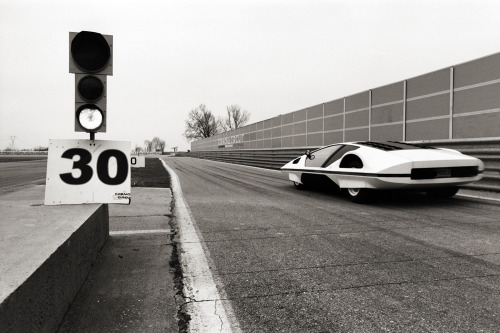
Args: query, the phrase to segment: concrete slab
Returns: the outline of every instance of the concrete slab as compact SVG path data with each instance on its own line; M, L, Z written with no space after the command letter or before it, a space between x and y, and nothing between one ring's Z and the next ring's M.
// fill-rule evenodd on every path
M60 327L59 332L111 332L115 331L124 332L178 332L176 317L175 288L169 273L169 261L172 250L168 234L145 234L139 235L111 236L100 255L87 280L78 294Z
M132 196L131 205L109 205L109 213L110 217L123 216L133 216L131 217L140 216L165 216L170 214L170 205L172 197L171 190L168 188L133 187L131 192Z
M59 332L109 332L113 331L142 332L178 332L176 295L177 291L174 281L175 245L170 225L171 211L171 190L166 188L144 188L132 187L132 205L110 205L110 236L87 280L68 311L59 328Z
M108 210L106 205L43 206L44 186L36 186L0 196L0 254L0 332L17 331L53 331L57 328L69 305L79 289L109 234Z

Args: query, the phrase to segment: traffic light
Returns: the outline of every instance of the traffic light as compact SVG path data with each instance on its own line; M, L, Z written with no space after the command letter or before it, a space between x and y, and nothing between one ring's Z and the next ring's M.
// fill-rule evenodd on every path
M75 73L75 131L92 133L101 132L106 132L106 115L107 75L113 75L112 61L113 57L112 46L113 35L103 35L99 33L86 31L77 33L73 32L69 33L70 48L69 73Z

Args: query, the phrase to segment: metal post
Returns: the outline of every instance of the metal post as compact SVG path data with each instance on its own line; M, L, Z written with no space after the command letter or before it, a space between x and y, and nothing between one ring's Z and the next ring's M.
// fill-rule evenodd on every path
M403 141L406 141L406 118L407 94L407 80L404 80L403 83Z
M369 93L369 110L368 108L369 116L369 126L368 124L369 135L368 140L371 141L371 128L372 106L372 91L370 88Z
M450 140L453 139L453 110L454 104L453 106L454 92L454 67L450 67L450 101L449 120L449 135L448 137Z
M346 99L344 96L343 101L343 142L345 142L346 138L345 139L345 134L346 118L346 114L345 116L346 108Z

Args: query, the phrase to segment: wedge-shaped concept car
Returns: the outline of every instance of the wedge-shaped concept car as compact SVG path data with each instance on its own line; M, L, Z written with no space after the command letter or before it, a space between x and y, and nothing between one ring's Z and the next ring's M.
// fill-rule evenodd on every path
M365 202L373 196L375 190L402 189L419 189L435 197L450 197L458 193L458 186L481 179L484 168L483 162L476 158L462 154L458 151L450 149L429 147L395 141L379 142L365 141L333 144L302 155L283 166L281 170L286 173L299 190L315 182L332 180L353 202Z

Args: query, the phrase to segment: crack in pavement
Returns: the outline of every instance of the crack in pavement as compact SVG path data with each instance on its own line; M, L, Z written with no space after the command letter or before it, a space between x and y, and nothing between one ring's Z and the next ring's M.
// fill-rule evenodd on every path
M239 297L235 297L228 299L223 299L229 301L232 299L253 299L271 297L277 296L298 295L338 291L369 288L396 285L415 285L425 283L433 282L454 281L464 280L476 278L498 277L500 274L486 274L484 275L475 275L464 277L436 279L413 281L388 282L384 283L378 283L345 287L337 288L326 289L308 290L292 291L280 293L275 293L259 295L251 295Z

